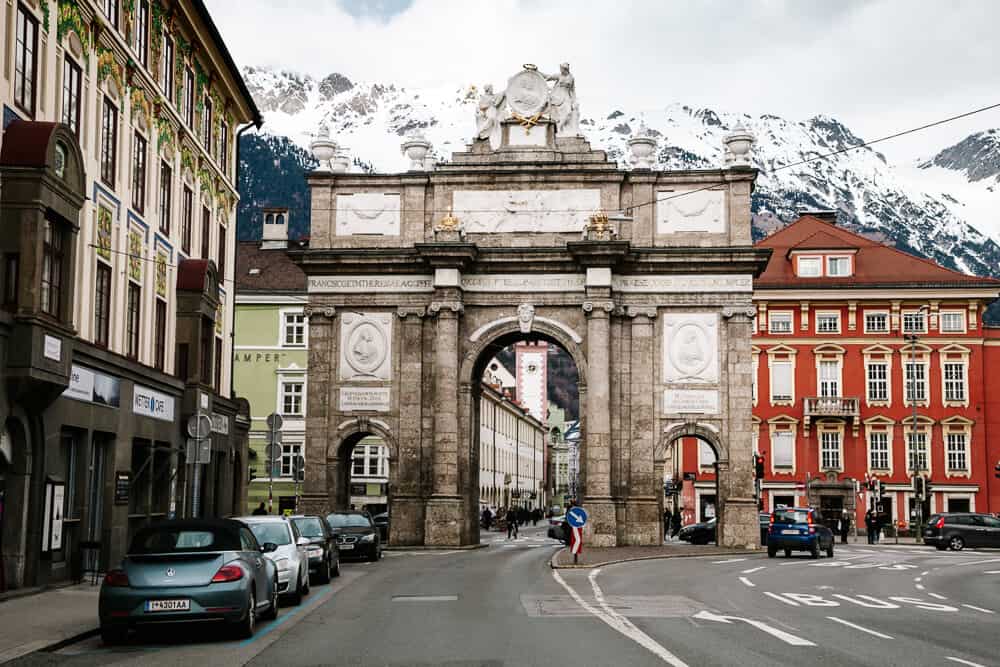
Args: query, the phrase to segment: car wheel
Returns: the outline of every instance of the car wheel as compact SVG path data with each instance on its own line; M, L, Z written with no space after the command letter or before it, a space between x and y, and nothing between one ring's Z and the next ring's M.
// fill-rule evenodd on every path
M247 612L244 618L237 622L234 627L235 633L238 638L245 639L252 637L254 633L256 625L256 614L255 597L252 591L249 597Z
M961 551L965 546L965 542L963 538L957 535L950 537L948 545L951 550L957 551Z
M776 548L772 547L768 547L767 552L769 558L775 558L776 556Z
M324 566L321 571L317 575L317 580L319 584L325 584L329 583L332 575L332 567L329 557L324 562Z
M266 613L261 616L267 620L273 620L277 618L279 605L278 582L276 578L272 581L272 589L269 607Z
M302 592L303 596L309 595L310 589L310 581L307 564L304 570L304 574L302 588Z
M338 554L334 568L333 573L333 577L339 577L341 573L341 568L339 554Z
M369 563L370 562L375 562L379 560L379 551L376 546L368 558Z
M294 591L290 594L289 598L292 604L296 606L300 605L302 603L303 595L304 595L301 580L301 576L297 576L296 583Z
M792 550L787 548L785 549L784 550L784 555L786 558L790 558L791 556Z
M115 626L106 626L102 625L100 629L101 639L104 644L109 646L123 643L127 637L128 630L127 627Z

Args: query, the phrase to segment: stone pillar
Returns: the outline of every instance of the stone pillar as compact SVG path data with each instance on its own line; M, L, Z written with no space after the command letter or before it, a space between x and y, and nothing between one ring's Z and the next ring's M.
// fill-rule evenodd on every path
M336 363L335 309L331 306L309 305L303 309L308 320L309 334L308 366L309 370L309 390L307 396L306 438L304 455L307 462L300 501L300 511L323 515L337 507L329 481L330 476L326 468L329 464L330 447L336 447L337 443L328 441L332 434L330 420L332 413L330 398L335 391L333 380Z
M432 302L429 307L430 314L437 316L434 340L434 393L433 400L434 416L434 444L432 470L432 494L426 505L424 540L426 545L456 546L460 544L461 536L462 503L458 487L458 368L459 318L464 306L458 300L446 302Z
M720 546L754 548L759 545L759 528L757 520L757 506L754 494L754 472L752 444L752 369L750 324L755 311L752 305L739 307L725 307L721 315L727 320L725 357L727 386L727 424L728 460L719 462L718 469L721 513L718 530Z
M654 470L655 426L654 366L655 344L654 320L657 313L655 307L642 307L628 306L625 314L631 318L631 381L628 389L631 408L630 432L628 437L630 452L629 485L627 489L625 539L628 545L648 545L661 543L662 518L659 509L659 498L662 494L662 470L658 481Z
M586 407L586 425L584 457L584 506L591 518L586 527L586 542L594 546L616 546L617 532L615 509L611 493L610 372L610 314L613 310L613 302L607 301L586 301L582 306L587 316L587 373L588 389Z
M396 311L401 323L398 356L400 363L398 394L399 425L398 432L398 451L393 453L394 460L390 461L390 509L391 515L389 545L423 545L425 516L421 490L421 432L423 391L422 378L423 318L425 314L424 307L401 307Z

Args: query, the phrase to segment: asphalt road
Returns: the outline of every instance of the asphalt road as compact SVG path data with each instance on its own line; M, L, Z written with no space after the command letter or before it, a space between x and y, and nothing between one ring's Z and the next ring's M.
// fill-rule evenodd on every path
M164 630L138 636L126 646L105 649L97 638L20 659L18 665L190 664L195 665L675 665L985 665L1000 664L995 647L1000 621L1000 551L941 553L925 547L838 545L834 559L810 560L807 555L770 559L760 553L741 557L683 558L612 565L599 570L550 570L548 560L558 546L538 528L509 543L493 532L484 538L490 546L475 551L389 552L380 564L345 563L343 576L331 586L315 587L303 606L284 608L277 621L261 625L253 639L237 643L217 635L217 630Z

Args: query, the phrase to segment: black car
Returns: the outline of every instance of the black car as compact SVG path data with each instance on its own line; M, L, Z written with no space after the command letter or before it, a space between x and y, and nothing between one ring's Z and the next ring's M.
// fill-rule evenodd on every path
M328 583L332 578L340 575L340 565L339 550L335 535L327 523L322 517L314 515L298 515L288 518L299 530L300 535L308 539L310 543L306 549L308 554L310 575L314 576L318 583Z
M377 514L373 517L373 521L379 531L382 543L384 544L388 543L389 522L389 512L382 512L384 513Z
M924 542L935 546L939 550L951 549L959 551L966 547L987 547L1000 548L1000 519L988 514L972 513L942 513L931 515L923 532Z
M680 529L678 534L678 538L683 541L687 541L693 544L706 544L716 541L716 536L717 518L712 518L706 522L691 524Z
M326 520L335 535L341 558L359 558L374 561L380 560L382 556L382 542L378 530L371 517L367 512L355 511L337 511L327 515Z

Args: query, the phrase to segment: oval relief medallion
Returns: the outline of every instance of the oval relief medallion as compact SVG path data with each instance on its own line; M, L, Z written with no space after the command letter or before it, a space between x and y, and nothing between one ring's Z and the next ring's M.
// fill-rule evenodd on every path
M355 372L365 375L373 375L385 360L388 352L388 347L385 334L377 324L369 320L362 320L355 324L348 335L346 360Z
M704 326L699 323L689 321L681 324L672 334L669 349L670 359L676 369L686 376L696 378L700 377L711 363L714 348L709 337L709 333Z

